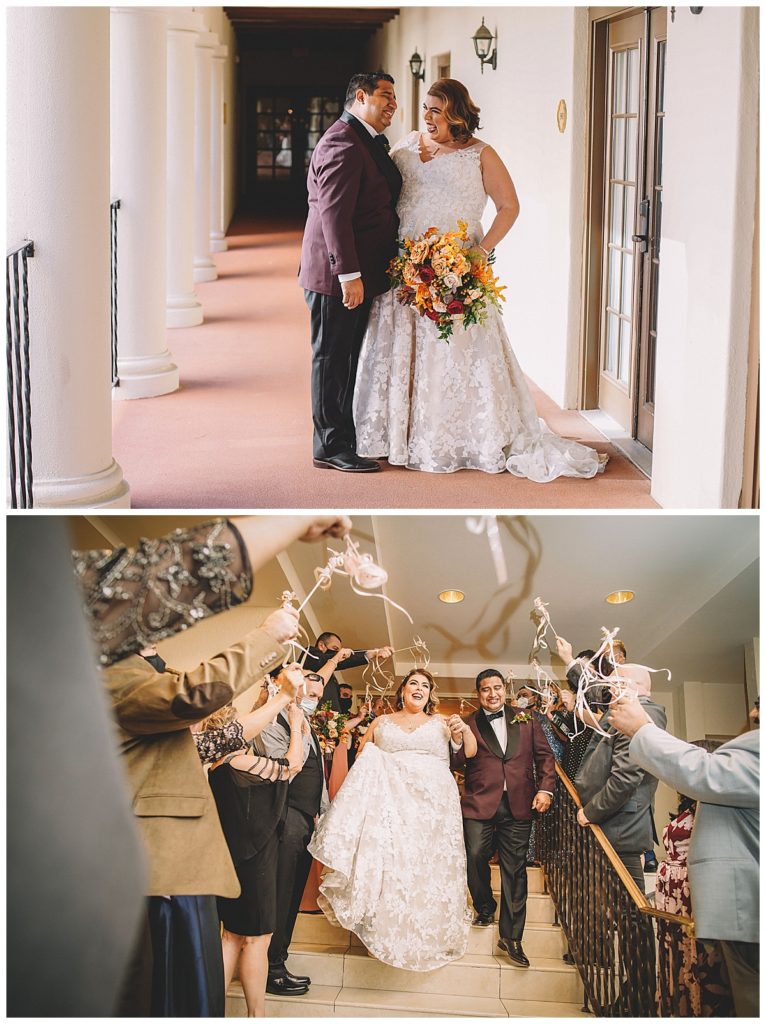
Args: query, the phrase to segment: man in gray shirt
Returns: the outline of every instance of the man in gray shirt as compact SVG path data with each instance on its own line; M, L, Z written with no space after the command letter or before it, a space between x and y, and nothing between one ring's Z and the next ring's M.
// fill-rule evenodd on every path
M749 730L710 753L671 735L653 723L638 700L623 699L611 707L611 725L630 739L629 756L634 763L672 787L699 801L687 860L696 938L720 941L731 984L737 1016L758 1018L759 1006L759 729Z

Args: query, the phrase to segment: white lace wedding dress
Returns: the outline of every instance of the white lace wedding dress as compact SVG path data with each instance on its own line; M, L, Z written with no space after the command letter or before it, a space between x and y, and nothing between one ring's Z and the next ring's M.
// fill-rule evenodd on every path
M435 324L396 301L394 289L374 300L358 366L354 399L354 416L359 456L388 459L389 463L432 472L451 472L468 467L495 474L504 470L543 484L561 476L592 478L599 470L598 453L588 447L553 435L538 416L520 367L513 352L499 310L491 306L485 326L456 327L449 343L439 340ZM458 218L467 221L470 240L479 242L484 234L480 221L487 201L480 165L482 143L423 162L419 152L419 132L413 132L390 150L404 180L398 207L401 236L416 237L431 227L456 231Z
M417 971L433 970L465 954L470 926L464 841L458 789L449 767L448 732L444 719L435 714L413 732L406 732L388 715L379 719L373 741L366 744L327 811L320 820L308 849L327 868L317 900L330 921L356 933L373 956L392 966Z

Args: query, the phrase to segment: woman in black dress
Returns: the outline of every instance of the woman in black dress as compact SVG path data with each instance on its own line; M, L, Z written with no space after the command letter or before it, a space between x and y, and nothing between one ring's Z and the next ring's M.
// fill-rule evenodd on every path
M219 915L223 923L223 953L226 991L232 979L237 962L249 1016L264 1016L269 944L276 921L276 889L278 830L286 810L288 780L302 768L302 733L305 717L301 709L293 702L287 711L290 728L290 744L285 758L272 758L242 750L228 754L213 765L208 776L224 832L241 887L241 895L235 899L218 897Z

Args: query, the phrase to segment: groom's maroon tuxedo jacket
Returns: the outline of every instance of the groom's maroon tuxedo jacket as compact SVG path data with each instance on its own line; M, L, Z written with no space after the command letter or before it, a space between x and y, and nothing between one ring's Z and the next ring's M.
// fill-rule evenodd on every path
M307 180L309 210L303 238L299 283L305 290L341 297L342 290L336 275L360 271L367 299L383 293L391 287L386 271L390 261L397 253L398 219L394 208L401 188L401 177L395 165L362 124L347 113L327 129L313 152Z
M465 781L461 804L463 818L479 820L488 820L494 817L502 799L504 782L507 786L509 802L514 818L529 821L532 817L532 800L539 789L554 793L556 777L554 756L539 722L534 716L529 722L510 724L516 712L506 705L507 747L503 753L491 725L481 709L465 720L477 739L478 749L474 758L466 759L463 747L452 753L452 763L454 768L464 771ZM534 768L538 773L535 781Z

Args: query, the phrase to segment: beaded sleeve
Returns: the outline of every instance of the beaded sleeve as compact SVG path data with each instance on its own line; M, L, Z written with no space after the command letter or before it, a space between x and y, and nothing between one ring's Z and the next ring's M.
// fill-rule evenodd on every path
M191 626L199 621L248 600L252 587L252 576L246 548L237 528L224 518L175 531L156 540L141 539L135 549L119 548L113 550L74 552L74 569L82 590L86 612L102 665L108 665Z
M203 764L211 763L232 752L241 751L246 745L241 723L235 719L224 727L195 732L193 736L199 756Z

